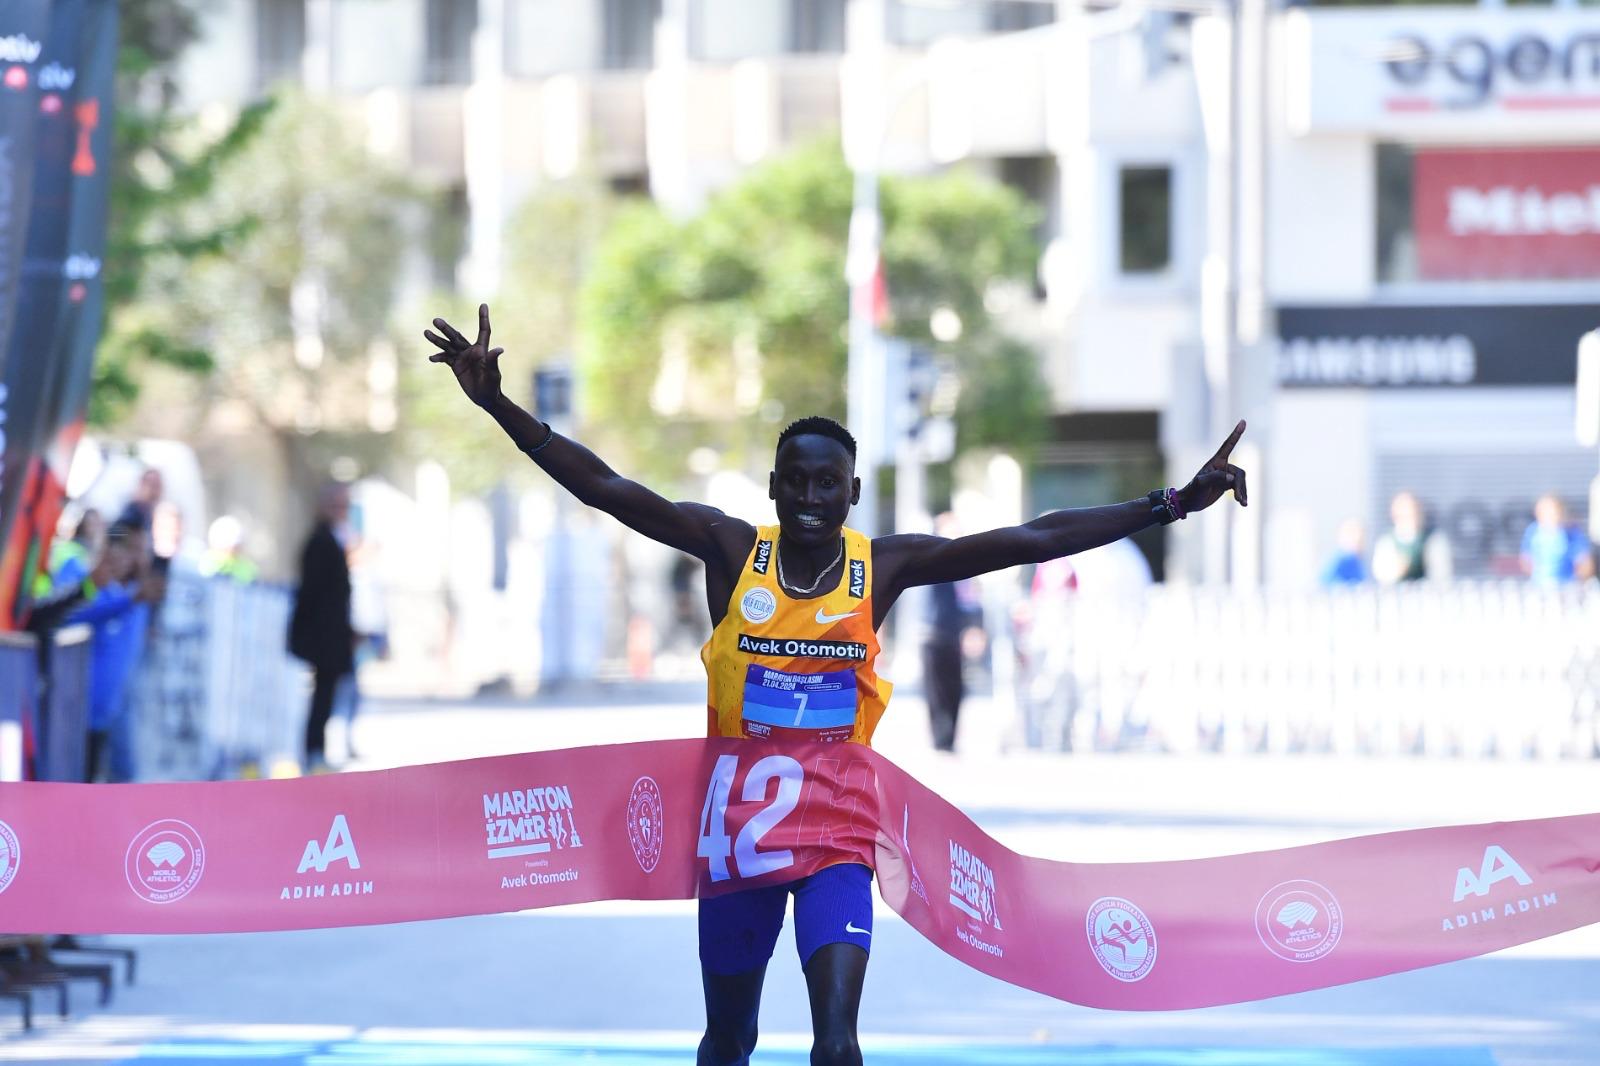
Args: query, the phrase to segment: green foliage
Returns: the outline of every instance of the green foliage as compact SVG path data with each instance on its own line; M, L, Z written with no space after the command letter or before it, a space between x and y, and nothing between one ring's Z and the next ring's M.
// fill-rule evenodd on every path
M619 207L600 182L585 176L542 186L514 212L507 229L507 269L501 293L492 300L493 343L508 350L502 362L505 393L527 406L531 404L533 371L545 363L571 359L575 344L580 286L602 237ZM471 494L485 492L507 475L517 481L535 481L532 464L520 463L496 424L487 416L471 410L447 368L426 362L433 348L420 338L420 330L435 316L443 317L472 336L476 329L476 305L458 296L435 294L407 320L401 380L404 444L411 457L441 462L458 490Z
M88 419L99 426L113 422L126 414L138 397L140 381L153 365L197 373L209 372L213 363L206 348L176 342L154 327L143 303L161 296L151 282L149 266L159 261L194 262L224 254L254 226L256 219L245 217L206 223L187 214L186 209L209 195L219 174L259 133L271 108L270 102L247 107L218 135L199 137L197 122L177 111L174 63L200 32L191 0L144 0L123 6L116 82L115 135L105 278L107 324L96 362Z
M422 193L404 176L370 157L344 118L324 104L291 93L250 119L260 127L218 159L209 146L197 153L210 159L202 194L183 197L160 219L144 226L137 296L119 309L104 361L107 384L139 358L207 372L206 390L212 399L241 400L268 427L344 426L365 416L365 361L372 343L385 335L406 243L406 219L422 202ZM300 314L323 340L322 360L297 359L293 292L309 283L320 297ZM190 234L217 237L212 251L196 255Z
M675 221L651 203L634 205L618 214L597 253L582 293L580 378L589 418L587 433L630 470L670 485L684 476L687 451L707 444L734 461L764 462L780 425L805 413L844 417L849 295L844 273L853 179L835 143L818 141L756 168L717 195L693 218ZM890 332L921 342L954 368L963 385L956 411L961 445L1032 442L1044 425L1046 397L1030 352L1001 334L985 306L993 284L1025 281L1036 263L1031 211L1010 189L958 170L932 177L887 179L883 184L884 258L894 322ZM964 323L961 339L945 346L932 340L928 318L939 306L953 309Z

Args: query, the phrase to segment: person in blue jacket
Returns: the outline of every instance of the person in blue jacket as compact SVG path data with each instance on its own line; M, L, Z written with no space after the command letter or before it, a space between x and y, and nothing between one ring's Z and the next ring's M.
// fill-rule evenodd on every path
M105 549L86 578L93 595L67 618L67 624L86 623L92 629L89 686L89 734L87 780L96 780L102 755L109 754L109 780L129 781L134 779L133 733L129 702L129 683L143 652L149 621L148 554L144 547L144 532L135 525L120 520L109 529Z

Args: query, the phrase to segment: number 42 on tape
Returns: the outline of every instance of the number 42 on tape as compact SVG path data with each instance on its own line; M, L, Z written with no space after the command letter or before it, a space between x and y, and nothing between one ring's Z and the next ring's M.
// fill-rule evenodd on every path
M764 805L748 815L735 837L729 834L730 803L739 773L739 756L730 753L719 756L711 774L699 823L697 855L707 860L711 882L755 878L793 867L796 862L793 847L762 849L761 842L795 812L804 792L805 802L798 826L779 836L792 844L828 847L859 839L858 821L862 802L873 793L871 764L861 759L850 762L840 774L840 759L818 759L809 778L800 762L788 755L768 755L756 761L746 773L739 793L742 805ZM819 788L825 793L822 811L813 813ZM769 801L766 794L775 780L778 787ZM744 812L736 805L733 812L735 822Z

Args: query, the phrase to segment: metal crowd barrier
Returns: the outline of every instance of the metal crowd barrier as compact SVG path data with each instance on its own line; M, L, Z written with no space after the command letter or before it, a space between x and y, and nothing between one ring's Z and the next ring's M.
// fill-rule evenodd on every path
M87 741L89 630L86 626L74 626L52 633L52 646L41 657L35 634L23 632L0 633L0 780L82 781L85 769Z
M281 761L297 759L305 706L305 669L284 650L292 599L289 589L271 584L241 584L225 578L206 578L192 572L174 570L135 684L133 703L140 779L174 780L232 777L242 772L266 772Z
M35 776L38 780L69 782L83 781L86 769L89 702L89 675L91 655L91 631L86 625L75 625L55 632L48 656L41 694Z
M1018 641L1017 702L1026 746L1057 750L1291 751L1517 757L1596 756L1600 719L1600 587L1592 584L1548 589L1519 582L1465 582L1291 593L1158 586L1128 598L1061 596L1035 605Z
M18 781L23 779L26 762L25 751L33 725L37 695L37 655L34 639L28 634L0 633L0 781Z

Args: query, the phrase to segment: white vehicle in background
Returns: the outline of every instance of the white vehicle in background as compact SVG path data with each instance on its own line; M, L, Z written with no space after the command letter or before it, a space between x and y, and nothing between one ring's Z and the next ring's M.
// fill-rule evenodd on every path
M99 511L109 525L122 514L146 469L159 470L162 478L162 518L154 533L157 555L198 561L204 551L209 512L199 458L187 442L149 438L126 443L86 435L78 445L68 475L66 489L68 501L58 535L67 535L87 509Z

